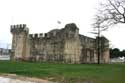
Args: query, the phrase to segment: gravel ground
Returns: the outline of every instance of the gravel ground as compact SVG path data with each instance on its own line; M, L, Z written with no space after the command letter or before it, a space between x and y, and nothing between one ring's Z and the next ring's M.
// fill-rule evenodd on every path
M3 77L0 77L0 83L36 83L34 82L28 81L24 81L16 79L7 78Z
M56 82L51 82L47 80L40 79L36 78L32 78L20 76L18 76L14 74L12 75L13 74L9 74L5 75L1 75L0 78L0 83L58 83Z

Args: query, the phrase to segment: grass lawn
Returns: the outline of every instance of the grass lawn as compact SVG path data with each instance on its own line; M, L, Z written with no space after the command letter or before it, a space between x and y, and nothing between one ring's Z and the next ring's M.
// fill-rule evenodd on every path
M4 61L0 61L0 71L1 75L3 73L15 74L24 76L35 77L46 79L53 80L51 81L56 81L60 83L125 83L125 64L103 64L97 65L99 64L66 64L48 63L38 63L24 62L20 62Z

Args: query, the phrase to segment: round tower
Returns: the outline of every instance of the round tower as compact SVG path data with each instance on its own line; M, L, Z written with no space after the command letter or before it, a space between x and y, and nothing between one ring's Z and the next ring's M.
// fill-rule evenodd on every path
M13 36L12 41L12 50L11 59L23 59L26 55L26 47L28 35L29 31L26 25L27 24L20 24L18 25L11 25L11 29L10 30Z

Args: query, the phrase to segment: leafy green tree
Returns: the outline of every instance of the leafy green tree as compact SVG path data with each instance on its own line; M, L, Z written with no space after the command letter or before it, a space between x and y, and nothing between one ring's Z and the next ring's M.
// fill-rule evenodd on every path
M121 52L121 56L124 56L125 58L125 50L122 50Z
M124 57L123 56L125 57L125 50L120 51L118 48L113 48L115 49L110 49L110 58Z
M115 49L110 49L110 58L115 58L120 56L121 54L119 49L117 48L113 48Z

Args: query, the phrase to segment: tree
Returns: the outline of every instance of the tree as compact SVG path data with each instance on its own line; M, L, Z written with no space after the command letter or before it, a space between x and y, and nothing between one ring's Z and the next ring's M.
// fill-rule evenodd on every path
M121 57L123 57L124 56L125 58L125 50L122 50L121 53Z
M116 58L121 57L125 57L125 50L120 51L118 48L113 48L115 49L110 49L110 58Z
M110 49L110 58L116 58L121 56L121 53L119 49L117 48L113 48L115 49Z
M103 3L100 4L101 8L98 9L98 12L96 16L95 14L95 20L93 24L94 30L98 32L94 33L96 32L93 33L98 34L98 47L97 45L98 49L98 65L100 62L100 58L99 58L101 53L99 53L101 49L99 48L100 34L101 32L107 30L110 26L120 23L125 23L125 0L107 0L105 1L107 2Z
M102 53L101 52L102 48L101 50L101 39L100 41L101 37L100 39L101 35L101 32L107 30L108 28L103 25L104 21L102 16L98 15L96 15L94 19L95 20L93 24L94 32L91 33L96 34L97 34L97 50L98 60L98 64L100 64L100 57Z
M100 6L101 4L101 8L99 8L98 12L99 16L103 19L101 19L103 22L103 27L108 27L115 24L121 23L125 23L125 0L106 0L106 3L101 3Z

